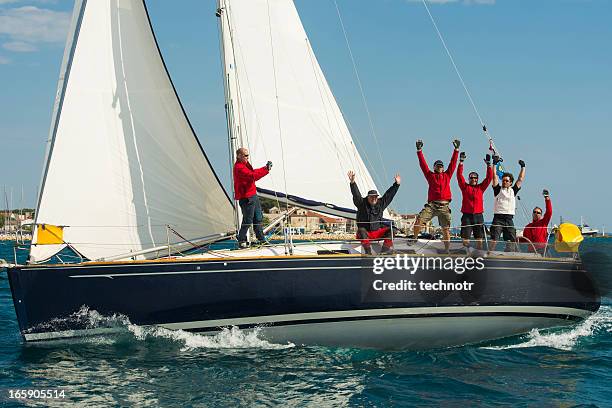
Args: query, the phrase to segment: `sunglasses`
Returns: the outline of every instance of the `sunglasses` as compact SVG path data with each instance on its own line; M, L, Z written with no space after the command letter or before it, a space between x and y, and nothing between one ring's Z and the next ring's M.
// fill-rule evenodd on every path
M502 182L506 182L510 183L512 181L509 179L502 179Z
M477 180L478 178L479 177L474 177L472 176L468 178L473 179Z
M533 211L534 214L542 214L542 212L538 211Z

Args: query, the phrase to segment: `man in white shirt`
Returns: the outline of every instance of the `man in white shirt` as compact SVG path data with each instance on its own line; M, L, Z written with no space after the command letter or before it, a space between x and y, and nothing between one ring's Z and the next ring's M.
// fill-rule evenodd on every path
M516 207L516 195L520 189L525 176L525 162L519 159L519 164L521 168L518 178L513 186L514 178L511 173L504 173L500 185L498 177L495 171L492 186L493 184L494 197L494 215L491 228L491 240L489 250L494 250L497 242L502 234L505 241L513 243L516 241L516 231L514 225L513 219ZM494 157L494 165L497 164Z

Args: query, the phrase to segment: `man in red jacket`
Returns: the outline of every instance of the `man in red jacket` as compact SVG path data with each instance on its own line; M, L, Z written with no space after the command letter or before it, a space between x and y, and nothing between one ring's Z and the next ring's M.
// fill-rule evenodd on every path
M549 232L548 231L548 225L552 217L552 204L550 199L548 190L543 190L543 194L545 201L546 210L543 215L541 207L535 207L533 211L533 221L525 226L523 237L528 239L532 243L536 250L543 250L546 246L548 239Z
M260 202L257 193L255 182L268 174L272 167L272 162L268 161L265 167L254 169L248 160L249 156L248 149L241 147L236 152L236 162L233 168L233 175L235 199L239 201L242 214L242 223L237 238L240 249L247 247L247 233L251 225L253 226L257 240L261 242L265 242L262 225L263 215Z
M461 235L463 240L464 246L468 247L472 232L476 243L476 247L482 250L482 243L485 235L483 211L483 194L491 182L493 177L493 167L491 163L491 157L488 153L485 157L486 169L486 178L478 185L479 175L475 172L469 173L469 182L466 182L463 175L463 163L466 157L465 151L460 153L457 174L457 180L462 193L462 205L461 210L462 214L461 223Z
M422 228L434 217L438 217L438 221L443 231L443 236L445 248L448 253L450 246L450 237L451 211L449 205L452 199L450 185L450 181L455 170L460 145L460 141L456 139L453 142L454 149L450 163L445 172L442 160L437 160L434 164L434 171L430 170L422 151L423 145L423 140L417 140L416 145L418 159L422 171L428 183L428 201L417 217L413 231L416 240Z

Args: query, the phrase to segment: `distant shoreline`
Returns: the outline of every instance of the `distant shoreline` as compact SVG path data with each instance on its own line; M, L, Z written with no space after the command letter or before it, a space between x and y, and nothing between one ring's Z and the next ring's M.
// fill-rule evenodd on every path
M0 234L0 241L16 241L16 237L15 234ZM31 241L31 238L32 240L31 234L24 234L19 237L24 239L22 240Z

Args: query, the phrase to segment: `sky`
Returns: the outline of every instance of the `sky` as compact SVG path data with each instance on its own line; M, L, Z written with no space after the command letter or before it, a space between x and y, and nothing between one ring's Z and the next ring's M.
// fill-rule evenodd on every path
M478 108L505 160L507 169L517 174L519 158L528 163L521 201L529 213L533 206L543 206L542 188L550 190L554 208L553 223L563 219L579 222L582 215L591 226L612 228L612 190L608 176L612 138L612 0L432 0L428 3ZM483 159L488 147L479 122L420 0L336 0L342 16L388 174L384 174L373 137L333 0L294 0L319 61L355 137L369 151L379 190L389 187L394 172L402 173L402 185L391 207L405 213L418 213L426 200L427 186L416 159L414 141L424 139L424 151L430 163L439 158L448 163L454 137L462 140L461 149L467 151L466 171L475 170L484 175ZM34 205L41 174L54 97L73 2L69 0L0 0L0 183L13 197L13 207L21 206L21 190L23 185L25 207ZM218 174L228 189L229 172L218 33L214 0L148 0L147 4L160 48L185 109ZM460 191L452 179L454 221L459 223ZM492 193L485 195L486 217L491 219ZM518 209L517 226L528 222Z

